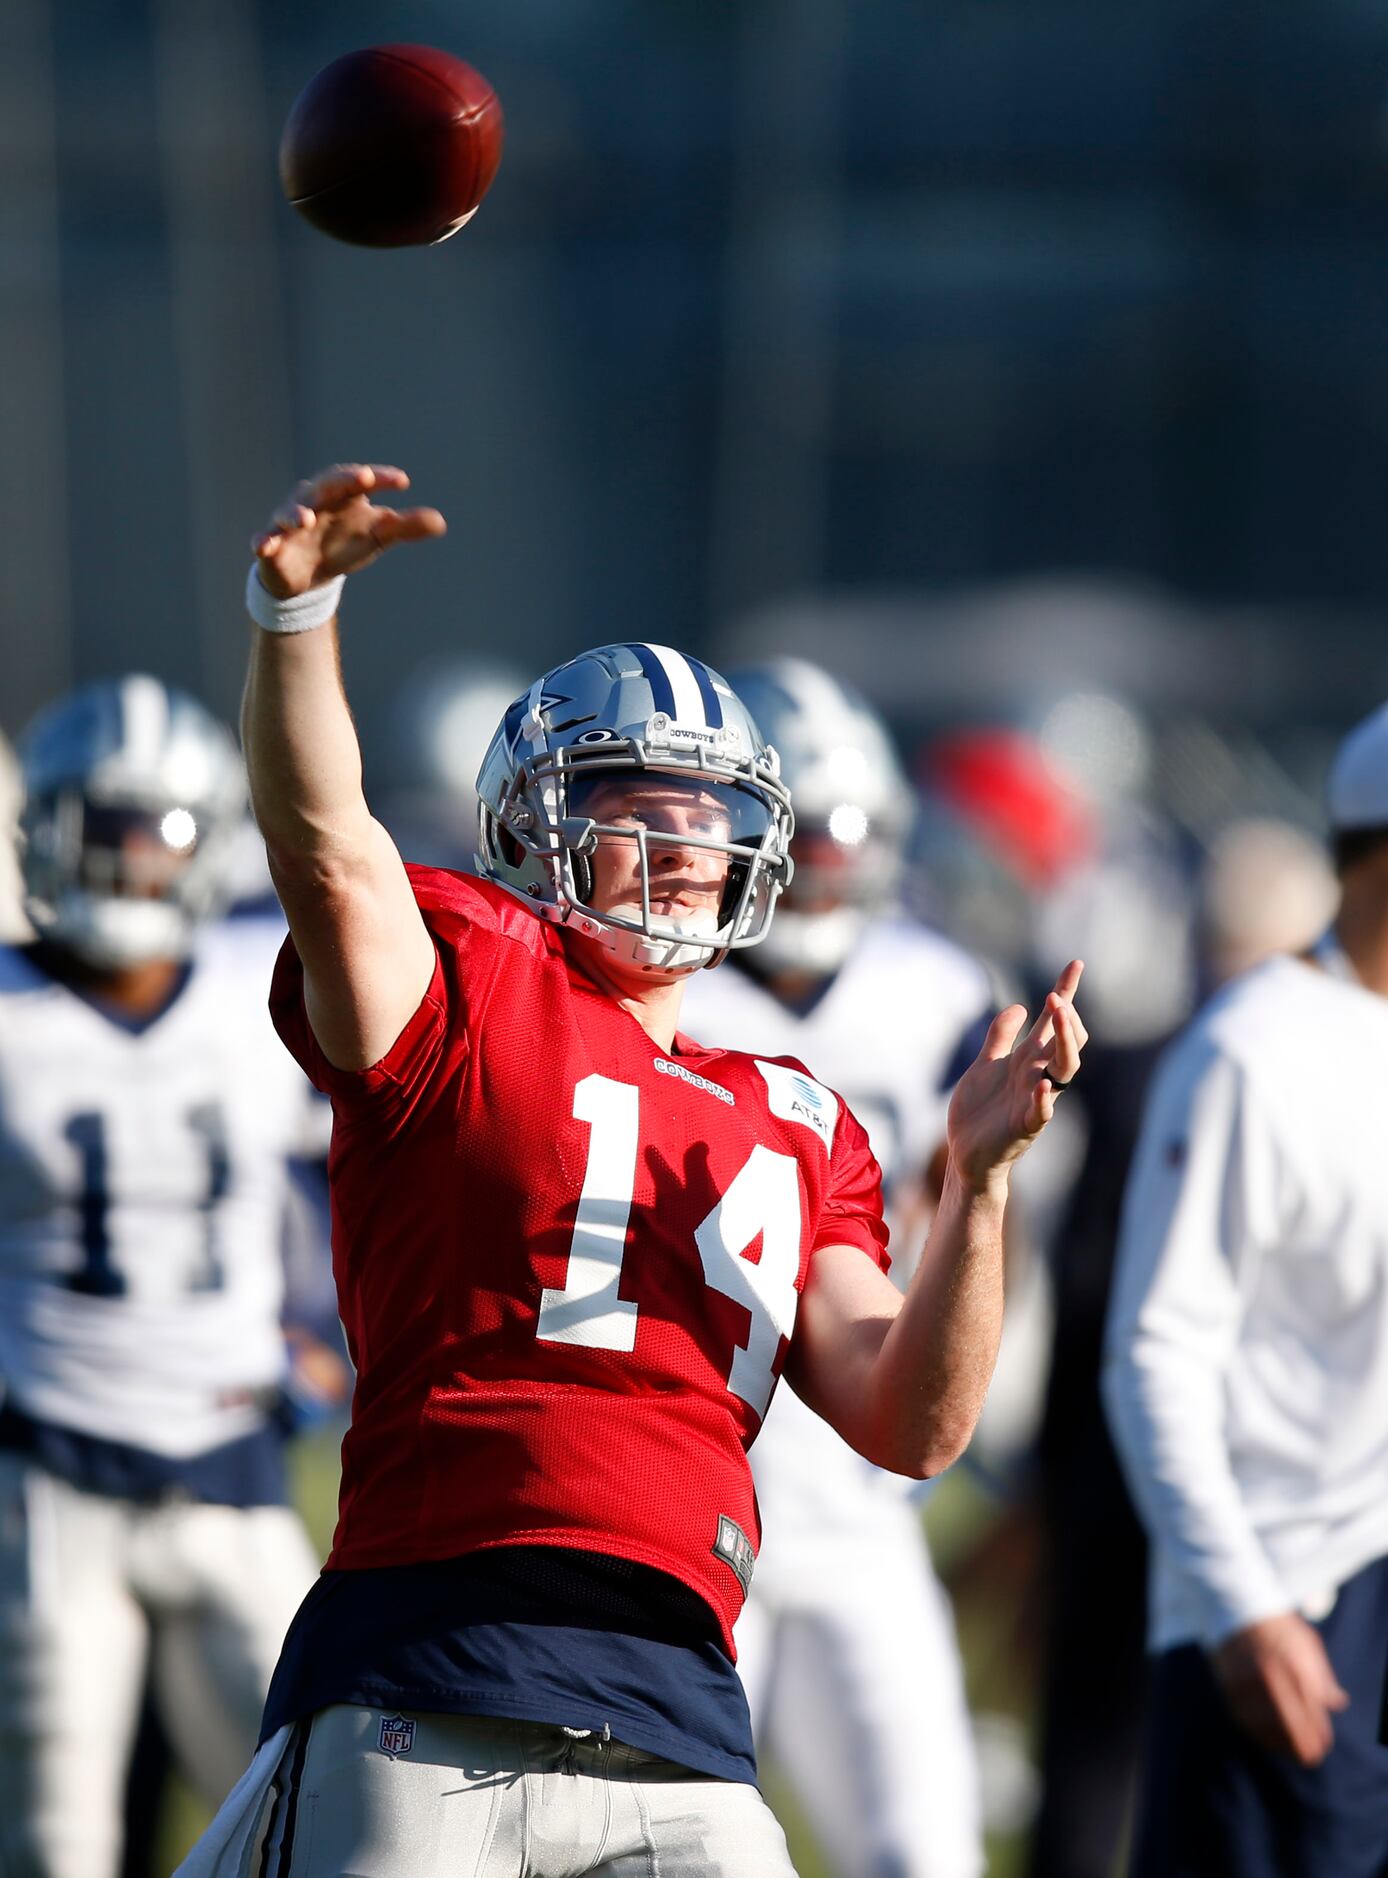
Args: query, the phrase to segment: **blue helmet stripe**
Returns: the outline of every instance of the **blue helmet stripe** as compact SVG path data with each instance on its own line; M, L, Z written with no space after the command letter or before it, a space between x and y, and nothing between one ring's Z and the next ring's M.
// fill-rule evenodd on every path
M708 725L714 729L721 729L723 725L723 714L720 700L711 680L708 670L700 660L691 657L686 660L698 686L703 702Z
M658 707L668 709L675 720L684 723L700 722L709 729L720 729L723 724L722 707L707 670L700 662L666 646L646 643L632 647L643 662L643 670L650 674L650 660L654 660L660 667L673 700L673 705Z
M673 687L659 658L645 644L631 643L626 647L637 659L650 687L656 710L665 712L673 719L677 717Z

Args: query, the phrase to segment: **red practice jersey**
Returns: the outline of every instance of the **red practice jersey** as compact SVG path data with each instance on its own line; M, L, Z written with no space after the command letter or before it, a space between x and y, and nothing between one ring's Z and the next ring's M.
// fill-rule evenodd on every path
M709 1603L729 1640L760 1537L747 1453L781 1369L810 1262L821 1246L844 1243L887 1266L877 1166L855 1117L796 1062L703 1048L681 1036L667 1055L618 1004L569 965L559 933L499 886L435 869L409 870L438 957L431 986L389 1055L361 1073L331 1067L306 1021L298 956L287 944L277 969L271 1005L280 1034L336 1111L330 1158L334 1261L341 1312L357 1377L330 1569L399 1565L515 1543L578 1546L673 1573Z

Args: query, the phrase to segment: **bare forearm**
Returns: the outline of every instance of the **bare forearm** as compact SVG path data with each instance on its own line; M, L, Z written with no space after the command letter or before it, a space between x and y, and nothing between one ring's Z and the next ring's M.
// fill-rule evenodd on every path
M273 635L254 626L242 713L242 732L254 811L274 863L295 867L329 859L351 833L359 833L366 815L359 744L342 686L336 624L293 635Z
M254 630L243 710L243 734L254 809L266 842L270 868L302 963L307 1014L323 1054L339 1069L360 1069L382 1060L427 990L437 959L408 875L387 830L372 820L364 798L359 743L342 688L335 620L324 620L345 580L397 542L440 535L445 523L436 510L397 510L372 503L371 493L407 487L405 472L391 466L338 465L297 486L252 543L257 566L246 593Z
M1008 1176L1002 1170L980 1189L965 1184L952 1165L947 1171L939 1205L926 1246L898 1313L886 1331L870 1371L871 1400L882 1464L918 1478L939 1472L959 1456L973 1433L993 1371L1001 1335L1004 1298L1004 1226Z
M802 1296L786 1371L799 1392L853 1447L877 1464L917 1479L937 1473L957 1459L972 1435L993 1371L1001 1336L1004 1298L1004 1230L1010 1168L1049 1122L1055 1100L1077 1071L1086 1033L1071 1002L1083 965L1075 959L1063 970L1030 1031L1021 1036L1026 1010L1012 1005L994 1019L979 1055L955 1087L948 1116L949 1156L938 1207L924 1251L903 1298L877 1266L848 1245L825 1245L813 1260Z
M1073 959L1057 979L1029 1033L1021 1035L1027 1012L1013 1005L994 1018L981 1052L954 1090L948 1116L949 1162L929 1239L900 1310L886 1331L872 1369L874 1410L884 1440L895 1438L888 1466L912 1475L931 1474L952 1463L967 1445L984 1402L1000 1344L1004 1299L1004 1230L1010 1169L1050 1120L1056 1096L1077 1072L1086 1034L1071 1001L1084 967Z
M335 620L313 625L335 602L343 582L396 543L436 537L446 532L443 517L434 509L399 510L372 502L372 496L405 489L410 479L395 466L344 463L298 485L252 542L257 564L246 597L253 620L264 602L277 617L254 628L243 712L243 733L253 804L283 894L284 876L351 871L357 859L399 874L398 856L378 853L389 839L372 825L363 796L359 746L341 682Z

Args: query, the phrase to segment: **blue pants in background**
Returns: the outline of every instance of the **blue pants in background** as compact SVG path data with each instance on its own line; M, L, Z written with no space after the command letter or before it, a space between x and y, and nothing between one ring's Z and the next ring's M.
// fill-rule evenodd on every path
M1234 1723L1203 1648L1192 1644L1168 1651L1153 1661L1142 1781L1131 1878L1388 1878L1388 1748L1378 1738L1388 1652L1388 1559L1367 1567L1341 1588L1331 1613L1317 1624L1338 1678L1352 1699L1346 1712L1333 1717L1335 1744L1322 1765L1311 1769L1259 1747Z

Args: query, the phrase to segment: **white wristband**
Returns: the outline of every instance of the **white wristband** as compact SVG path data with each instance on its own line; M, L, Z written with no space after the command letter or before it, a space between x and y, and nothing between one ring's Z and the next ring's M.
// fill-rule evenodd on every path
M253 562L247 578L245 600L247 611L254 622L265 631L282 635L297 634L323 626L337 615L345 577L339 575L323 585L285 599L277 599L269 593L260 580L258 563Z

